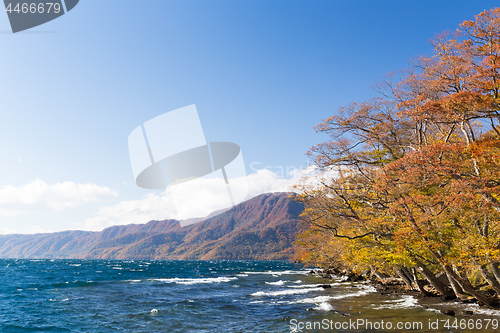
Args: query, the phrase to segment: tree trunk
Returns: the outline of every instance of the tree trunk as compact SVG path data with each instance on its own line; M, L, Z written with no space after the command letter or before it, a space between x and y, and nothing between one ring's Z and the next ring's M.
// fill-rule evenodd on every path
M498 281L500 281L500 272L498 267L499 263L497 262L492 262L489 266L493 274L497 280Z
M452 279L460 286L462 290L476 298L479 301L484 303L488 305L492 305L496 303L496 300L493 298L485 295L473 288L468 279L466 275L462 272L460 272L460 277L449 265L443 265L451 284L453 285Z
M449 272L445 270L446 275L455 294L458 299L463 300L467 300L468 298L464 293L464 292L460 286L455 280L449 273Z
M401 266L401 268L404 273L412 283L414 282L414 278L412 273L410 273L410 272L405 266Z
M374 266L370 266L371 270L371 274L375 276L381 281L382 281L388 278L386 275L378 271Z
M481 265L480 268L481 273L484 278L497 294L498 295L500 295L500 284L492 273L488 270L486 265Z
M438 280L434 274L423 264L421 262L417 261L417 269L424 278L426 278L433 288L442 296L446 297L450 297L455 296L442 282Z
M399 277L402 279L406 286L408 290L413 290L413 287L411 279L407 276L401 267L396 267L395 270Z
M432 294L425 290L423 285L421 281L418 279L418 275L417 271L415 267L412 268L413 278L418 289L424 296L432 296Z
M460 278L453 270L449 265L445 263L441 254L433 249L429 244L430 243L425 234L419 226L415 220L408 206L405 203L405 208L409 215L408 218L412 225L414 229L425 243L424 243L429 251L440 264L444 269L453 288L457 297L462 298L464 295L460 291L457 285L458 284L462 290L466 292L476 298L477 300L489 305L492 305L496 303L496 300L481 293L474 289L465 275L465 279Z

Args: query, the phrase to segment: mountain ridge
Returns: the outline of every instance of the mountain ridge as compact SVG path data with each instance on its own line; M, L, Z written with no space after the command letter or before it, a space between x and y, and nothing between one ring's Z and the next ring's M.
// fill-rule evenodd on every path
M99 232L91 231L70 230L52 233L22 235L0 235L0 257L6 258L117 259L251 259L257 260L270 259L291 259L293 255L293 244L297 235L301 231L300 214L303 209L303 204L289 200L290 193L279 192L263 194L230 208L215 216L210 215L201 222L192 223L198 219L150 221L144 224L135 224L111 226ZM184 227L180 226L188 220Z

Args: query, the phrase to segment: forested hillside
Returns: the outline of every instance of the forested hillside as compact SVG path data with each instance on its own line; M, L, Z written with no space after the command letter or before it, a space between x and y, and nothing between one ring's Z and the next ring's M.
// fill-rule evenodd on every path
M300 221L299 216L303 209L303 204L290 201L286 192L261 195L240 204L216 216L202 222L182 227L178 220L151 221L145 224L114 226L99 232L69 231L45 234L25 235L0 235L0 256L4 258L48 258L127 259L287 259L293 258L293 244L300 230Z

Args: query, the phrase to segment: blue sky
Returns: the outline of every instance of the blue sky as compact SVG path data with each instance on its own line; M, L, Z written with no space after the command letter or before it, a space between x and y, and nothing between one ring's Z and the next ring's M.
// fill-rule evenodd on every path
M462 21L496 5L497 1L254 1L82 0L71 12L51 22L24 32L12 35L6 13L0 14L0 38L2 46L0 73L0 160L0 233L26 233L75 229L99 230L113 224L144 223L151 219L197 216L201 211L185 209L182 216L169 212L168 198L160 191L145 190L135 185L128 155L127 138L131 131L142 123L165 112L195 103L207 141L225 141L237 143L241 147L247 172L262 191L285 189L293 180L282 170L306 167L308 160L305 154L310 146L325 140L325 136L314 133L313 126L335 113L339 107L354 101L361 101L377 96L371 88L385 73L407 67L410 58L431 52L429 39L439 32L456 29Z

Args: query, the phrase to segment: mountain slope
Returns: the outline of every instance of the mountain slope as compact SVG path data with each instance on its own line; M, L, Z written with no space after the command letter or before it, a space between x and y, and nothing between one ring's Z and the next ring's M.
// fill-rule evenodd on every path
M175 220L151 221L145 224L135 224L109 227L100 232L68 231L46 234L24 235L0 235L0 257L19 258L76 258L101 259L290 259L293 253L293 243L300 230L300 220L299 216L303 209L303 205L289 200L286 193L274 193L257 196L205 221L181 227L182 222Z

